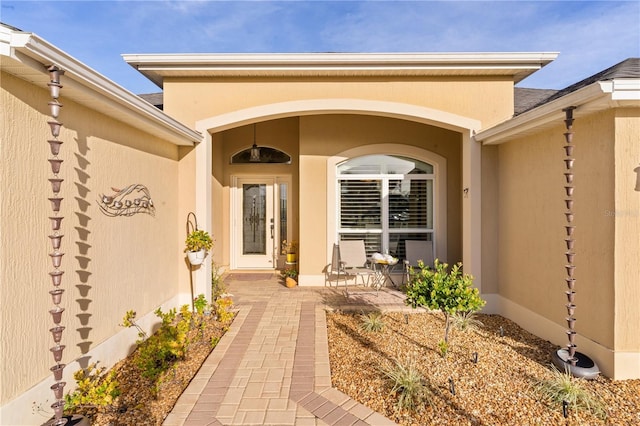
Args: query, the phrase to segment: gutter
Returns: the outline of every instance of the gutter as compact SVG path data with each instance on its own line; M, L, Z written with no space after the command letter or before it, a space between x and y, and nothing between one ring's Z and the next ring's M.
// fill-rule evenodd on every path
M575 106L574 117L613 108L632 107L640 107L640 79L616 79L597 82L548 103L542 105L488 129L481 131L475 135L475 140L485 145L495 145L507 142L517 137L564 120L564 109L570 106Z
M65 72L65 85L107 106L128 116L134 122L128 124L144 124L150 133L167 140L177 145L192 146L203 140L202 134L184 125L131 92L125 89L91 68L32 33L13 31L5 27L0 27L0 54L10 57L24 65L42 73L43 81L33 81L42 87L47 88L45 81L48 81L47 66L56 65ZM97 109L95 105L71 96L66 96L90 108ZM123 121L122 117L115 116L119 121ZM5 48L8 41L9 47Z

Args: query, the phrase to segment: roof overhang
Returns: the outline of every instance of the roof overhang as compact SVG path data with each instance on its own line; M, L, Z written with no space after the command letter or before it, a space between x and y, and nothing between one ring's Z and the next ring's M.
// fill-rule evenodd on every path
M487 77L494 76L511 79L516 83L527 77L552 61L559 55L555 52L516 52L512 53L315 53L231 54L122 54L125 61L161 88L165 78L248 78L343 77L363 78L368 77L383 77L414 78L464 76L475 77Z
M47 67L55 65L64 71L62 96L66 98L177 145L191 146L203 139L201 134L179 122L139 97L113 82L89 67L32 33L23 32L0 24L0 62L2 71L9 73L47 90L50 79Z
M485 145L494 145L503 143L544 130L558 124L566 117L562 110L572 106L576 108L573 113L574 118L613 108L640 108L640 79L629 79L625 78L597 82L517 116L493 127L482 131L475 135L475 140Z

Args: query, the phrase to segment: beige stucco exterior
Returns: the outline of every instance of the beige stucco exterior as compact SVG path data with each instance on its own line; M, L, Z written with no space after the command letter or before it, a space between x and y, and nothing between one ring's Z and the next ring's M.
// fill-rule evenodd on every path
M566 285L565 202L565 126L562 114L562 107L576 106L574 125L574 219L576 298L576 324L578 348L596 361L604 374L618 379L635 378L640 374L640 338L633 324L638 324L637 302L640 298L638 253L640 217L640 188L635 187L640 154L637 138L640 121L637 107L625 100L616 102L615 95L608 95L606 86L595 100L583 93L556 107L555 118L539 119L538 127L518 134L517 126L482 133L477 137L485 142L483 163L494 168L495 173L483 170L483 247L495 251L496 257L485 259L483 282L489 303L489 310L509 317L537 335L560 345L566 344L563 332L566 327Z
M631 83L617 90L615 84L595 83L581 91L513 118L513 84L555 58L553 54L216 55L204 56L134 55L125 59L165 89L163 113L32 34L3 29L0 45L2 64L0 99L2 103L0 233L1 324L0 419L7 424L38 424L41 420L31 409L32 401L50 397L51 337L46 324L50 324L50 217L49 116L46 66L55 63L65 69L61 99L63 204L64 336L67 382L76 369L96 360L109 366L133 348L136 332L118 327L126 310L136 310L145 328L153 327L153 309L188 304L192 277L196 294L210 295L211 262L191 271L182 251L191 212L197 217L199 228L212 232L215 243L211 259L222 271L235 268L237 212L232 201L236 181L258 177L289 185L289 236L299 241L300 286L325 285L324 271L336 238L336 165L343 160L376 153L412 157L434 165L436 256L450 263L462 261L487 301L486 311L506 316L532 332L559 345L565 345L563 132L562 107L577 106L575 126L575 216L578 347L597 361L605 375L618 379L640 377L640 338L633 327L640 321L639 294L640 208L639 90ZM155 215L140 214L129 217L108 217L99 211L100 196L132 184L146 185L155 204ZM231 164L230 157L252 145L255 131L257 145L279 149L292 157L289 164Z
M96 85L110 83L94 75L95 86L76 80L79 64L60 53L55 58L69 66L62 78L60 121L63 125L58 139L63 142L58 158L63 160L58 177L64 179L59 196L63 198L58 215L63 217L61 231L62 275L63 343L64 380L72 387L74 371L95 362L108 367L134 349L135 332L118 326L127 310L137 311L142 327L149 330L155 321L152 313L159 305L167 308L188 302L188 274L183 252L185 211L194 209L193 200L183 188L193 188L194 174L188 163L190 147L198 133L171 121L145 117L143 113L129 106L132 121L126 123L118 118L117 108L109 109L105 105L112 102L97 89ZM49 255L53 250L49 235L54 235L48 216L55 216L48 198L54 196L48 179L54 177L48 159L53 158L47 139L54 139L47 121L52 120L48 104L52 99L49 88L41 82L49 79L46 68L2 50L0 80L0 136L2 156L0 202L0 330L0 424L41 424L42 416L33 402L51 400L52 375L49 369L55 363L49 347L56 346L48 329L54 326L49 310L54 306L48 292L54 288L49 272L55 271ZM109 195L132 184L142 184L148 189L155 207L155 215L141 213L130 217L110 217L102 213L99 206L102 194ZM137 97L130 94L126 102L137 102Z

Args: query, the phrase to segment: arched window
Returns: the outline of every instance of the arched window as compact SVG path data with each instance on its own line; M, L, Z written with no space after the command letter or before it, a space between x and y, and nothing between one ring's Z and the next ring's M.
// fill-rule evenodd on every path
M376 154L353 158L339 163L336 170L338 207L337 229L339 240L364 239L368 256L376 252L385 252L402 259L405 255L404 240L423 240L435 243L434 212L434 195L435 177L433 165L419 160L401 156Z

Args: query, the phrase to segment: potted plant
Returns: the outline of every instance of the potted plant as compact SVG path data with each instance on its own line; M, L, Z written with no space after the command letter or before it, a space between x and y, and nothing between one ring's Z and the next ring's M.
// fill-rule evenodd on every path
M186 252L191 265L200 265L206 256L208 250L212 249L213 243L210 235L205 231L196 229L188 235L185 244L186 246L184 251Z
M297 240L290 241L284 240L282 243L282 254L286 255L286 263L295 263L297 259Z
M296 279L298 275L298 271L294 268L287 268L281 271L282 275L285 279L285 283L286 287L290 288L294 287L298 284L297 283Z

